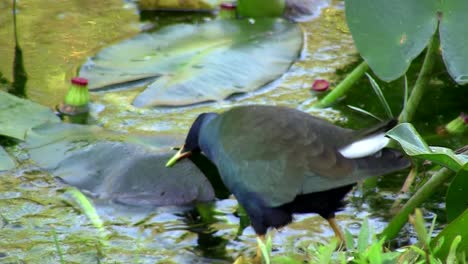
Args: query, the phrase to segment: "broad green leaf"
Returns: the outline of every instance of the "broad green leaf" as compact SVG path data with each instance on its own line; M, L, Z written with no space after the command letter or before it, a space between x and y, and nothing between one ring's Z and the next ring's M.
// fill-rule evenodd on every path
M466 17L468 13L468 1L464 0L443 0L442 3L442 16L439 30L442 53L448 71L455 81L460 84L468 84L468 65L467 61L468 57L468 47L466 39L468 35L468 28L466 25Z
M165 105L187 105L201 102L221 100L235 93L243 93L255 90L281 76L297 57L302 45L302 33L298 25L281 19L258 19L254 20L217 20L199 25L173 25L151 34L146 33L104 49L94 58L81 68L80 75L89 79L91 90L143 79L160 77L136 98L133 104L138 107Z
M461 241L458 245L458 249L462 252L465 252L465 255L468 255L468 208L462 214L451 222L438 234L436 238L431 241L431 247L435 247L438 243L439 240L444 239L444 242L441 248L435 254L439 259L445 260L449 254L451 246L454 240L457 236L461 236Z
M36 126L46 123L55 123L60 122L60 119L48 108L28 100L22 99L0 90L0 135L3 135L21 140L25 139L26 131Z
M412 61L426 47L435 31L437 26L437 20L438 0L396 0L392 1L384 0L346 0L345 7L347 22L358 50L377 76L381 79L387 81L392 81L404 74Z
M441 147L429 147L424 141L412 125L408 123L402 123L386 133L387 135L400 143L406 153L411 156L423 159L428 160L456 171L459 171L468 161L468 155L456 154L450 149Z
M0 171L10 170L14 168L15 168L16 164L15 162L4 149L0 146Z
M446 198L446 208L448 221L452 221L456 218L468 208L468 165L465 170L460 170L451 183L447 191Z

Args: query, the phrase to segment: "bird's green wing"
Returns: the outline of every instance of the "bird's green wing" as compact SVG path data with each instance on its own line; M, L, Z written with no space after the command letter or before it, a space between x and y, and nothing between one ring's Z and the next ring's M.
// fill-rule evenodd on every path
M325 121L314 118L307 114L292 109L262 106L248 106L235 108L219 116L215 122L211 122L204 137L210 142L212 159L216 164L226 185L233 192L237 189L258 194L269 206L277 206L291 201L299 194L321 191L345 185L342 180L352 169L352 164L337 152L335 146L341 144L341 138L349 132L334 126L333 130L322 132L317 128L329 130L332 125Z

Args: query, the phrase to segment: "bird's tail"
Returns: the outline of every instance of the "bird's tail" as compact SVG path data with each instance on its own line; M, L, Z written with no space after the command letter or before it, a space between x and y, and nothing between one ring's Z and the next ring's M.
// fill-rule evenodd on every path
M345 145L340 148L339 151L344 157L350 159L354 159L366 157L374 154L378 152L384 148L388 143L391 140L385 136L385 132L391 129L397 124L396 120L392 119L385 122L380 123L377 125L363 130L353 131L349 142Z
M347 145L339 149L340 153L346 158L355 160L356 170L360 175L359 177L365 177L381 175L389 173L408 167L410 164L410 160L399 151L387 148L386 147L390 139L385 136L385 132L391 129L397 124L396 120L392 119L369 128L353 132L352 141Z
M365 177L382 175L400 170L409 167L411 163L409 159L400 152L396 150L387 148L383 148L383 149L372 155L366 157L355 159L356 170L360 177Z

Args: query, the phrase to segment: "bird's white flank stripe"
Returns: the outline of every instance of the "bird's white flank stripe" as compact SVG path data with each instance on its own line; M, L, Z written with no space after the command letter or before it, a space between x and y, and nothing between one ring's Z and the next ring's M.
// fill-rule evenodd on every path
M385 137L385 133L379 133L362 139L354 142L338 150L345 157L351 159L366 157L376 153L385 147L388 143L390 139Z

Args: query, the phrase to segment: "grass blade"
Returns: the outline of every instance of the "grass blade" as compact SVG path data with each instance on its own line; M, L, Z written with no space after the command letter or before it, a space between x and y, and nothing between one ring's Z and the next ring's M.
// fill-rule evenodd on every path
M55 246L60 260L60 264L65 264L64 258L63 257L63 253L59 244L58 237L56 233L56 232L55 228L52 228L52 233L54 241Z
M346 106L348 107L355 111L359 112L363 114L368 115L380 121L384 121L382 119L371 113L361 108L349 105Z
M389 118L393 118L394 117L392 112L390 108L386 99L385 98L381 89L375 80L367 73L365 73L369 80L373 89L381 103L383 107Z

